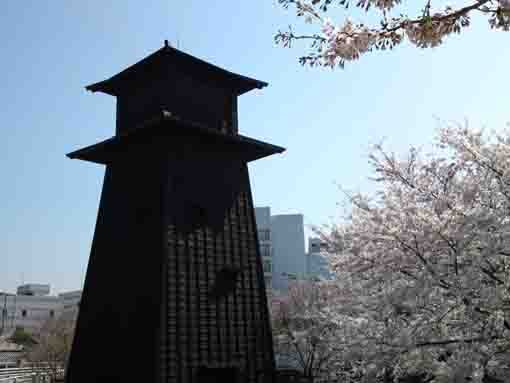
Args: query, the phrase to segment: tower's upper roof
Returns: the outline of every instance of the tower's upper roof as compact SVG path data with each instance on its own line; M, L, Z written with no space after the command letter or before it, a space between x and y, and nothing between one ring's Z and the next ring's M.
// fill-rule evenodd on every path
M165 45L160 49L145 58L106 80L89 85L86 89L93 92L101 92L115 96L120 95L136 83L150 79L153 74L161 71L168 67L191 75L206 80L212 80L222 84L231 89L238 95L240 95L256 88L260 89L268 85L267 83L254 79L230 72L169 46L166 40Z

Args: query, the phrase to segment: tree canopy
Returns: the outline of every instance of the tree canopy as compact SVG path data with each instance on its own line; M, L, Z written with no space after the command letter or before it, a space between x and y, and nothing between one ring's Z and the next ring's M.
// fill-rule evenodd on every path
M75 322L74 318L61 317L49 319L42 327L36 336L38 344L28 350L27 355L27 360L34 364L49 367L52 375L57 376L60 369L65 368L70 353L74 335Z
M16 327L16 328L14 332L9 339L11 342L25 347L29 347L33 346L38 343L37 342L31 334L26 331L23 327Z
M327 375L334 370L330 364L342 351L342 345L337 343L338 339L333 334L338 330L337 317L328 314L329 295L334 293L334 287L326 283L311 282L302 280L292 282L286 295L273 297L270 303L273 333L275 344L275 351L279 365L298 370L307 378L314 379Z
M325 323L334 322L337 326L328 342L342 348L328 363L347 378L363 377L366 382L384 381L389 382L412 378L434 383L510 381L510 215L510 132L487 134L460 124L441 127L436 138L434 151L428 154L414 147L403 157L385 151L384 145L375 145L370 157L374 172L373 181L381 187L374 195L345 192L352 205L352 210L343 221L319 230L327 246L326 255L335 274L334 294L328 294L328 303L315 318L325 317Z

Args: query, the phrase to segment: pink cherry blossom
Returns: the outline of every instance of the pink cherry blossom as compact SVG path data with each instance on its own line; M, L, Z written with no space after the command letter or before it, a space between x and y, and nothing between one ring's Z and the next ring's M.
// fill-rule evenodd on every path
M401 0L358 0L352 4L350 0L339 0L339 5L356 7L369 14L375 9L375 17L368 18L369 21L378 20L374 23L362 21L356 24L347 19L342 23L335 23L326 17L327 12L334 7L334 2L327 0L304 1L300 0L277 0L286 8L294 6L299 17L304 17L306 23L318 23L322 34L299 35L290 30L286 32L279 31L275 36L275 41L290 48L292 42L298 40L311 41L311 52L300 58L301 64L332 66L343 65L348 61L352 61L373 50L392 49L407 39L412 44L420 48L436 47L444 43L448 35L461 33L470 26L470 15L477 11L488 18L490 27L506 31L510 30L510 0L477 0L454 5L435 4L429 1L423 1L421 8L414 8L410 16L402 13Z
M288 318L283 327L278 327L276 343L278 352L290 355L301 361L320 360L327 355L326 367L320 368L312 364L300 364L319 377L334 374L341 379L364 379L371 382L390 374L394 378L419 375L433 382L481 382L490 377L510 382L510 214L510 130L491 134L465 126L452 124L441 127L434 143L437 150L427 155L413 147L405 157L385 152L383 145L375 145L369 157L380 192L372 196L345 192L352 205L351 213L335 225L317 229L327 246L324 254L336 276L333 281L312 285L303 284L292 287L289 297L272 318ZM312 344L321 345L319 354L309 353ZM316 359L305 359L302 355L315 355Z

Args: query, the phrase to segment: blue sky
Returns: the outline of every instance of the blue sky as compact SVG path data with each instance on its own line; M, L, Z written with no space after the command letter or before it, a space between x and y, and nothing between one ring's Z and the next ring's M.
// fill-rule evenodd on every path
M115 98L86 92L83 86L109 77L161 47L165 38L187 52L230 70L269 82L270 87L241 96L239 107L240 129L245 134L286 147L288 152L250 164L253 193L257 205L270 205L274 214L303 213L307 224L325 224L339 212L336 203L342 199L335 182L351 189L370 190L369 169L366 158L368 145L385 136L391 149L403 153L411 144L420 145L429 142L437 126L434 117L462 121L467 118L472 125L499 129L509 120L509 34L490 31L485 20L475 20L473 27L461 36L452 36L441 48L423 51L405 44L391 52L369 54L343 71L303 68L296 62L304 47L297 45L291 50L275 47L273 33L291 23L300 23L293 14L280 8L274 0L241 1L219 0L215 1L191 0L182 1L146 0L142 2L110 1L24 1L6 0L0 16L2 85L0 91L2 122L0 133L0 202L0 290L13 291L20 282L51 283L54 292L81 288L86 269L97 211L104 170L102 166L66 159L66 153L109 137L114 133Z

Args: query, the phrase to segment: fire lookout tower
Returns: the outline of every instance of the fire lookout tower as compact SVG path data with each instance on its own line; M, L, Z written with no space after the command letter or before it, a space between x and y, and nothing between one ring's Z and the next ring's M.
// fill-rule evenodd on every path
M112 138L70 153L68 157L106 165L103 187L73 346L66 375L66 383L120 383L271 382L274 369L272 338L247 163L277 153L284 152L283 148L240 135L238 131L237 97L251 90L266 87L266 83L229 72L173 48L166 41L164 47L110 78L86 87L89 91L105 93L117 97L116 133Z

